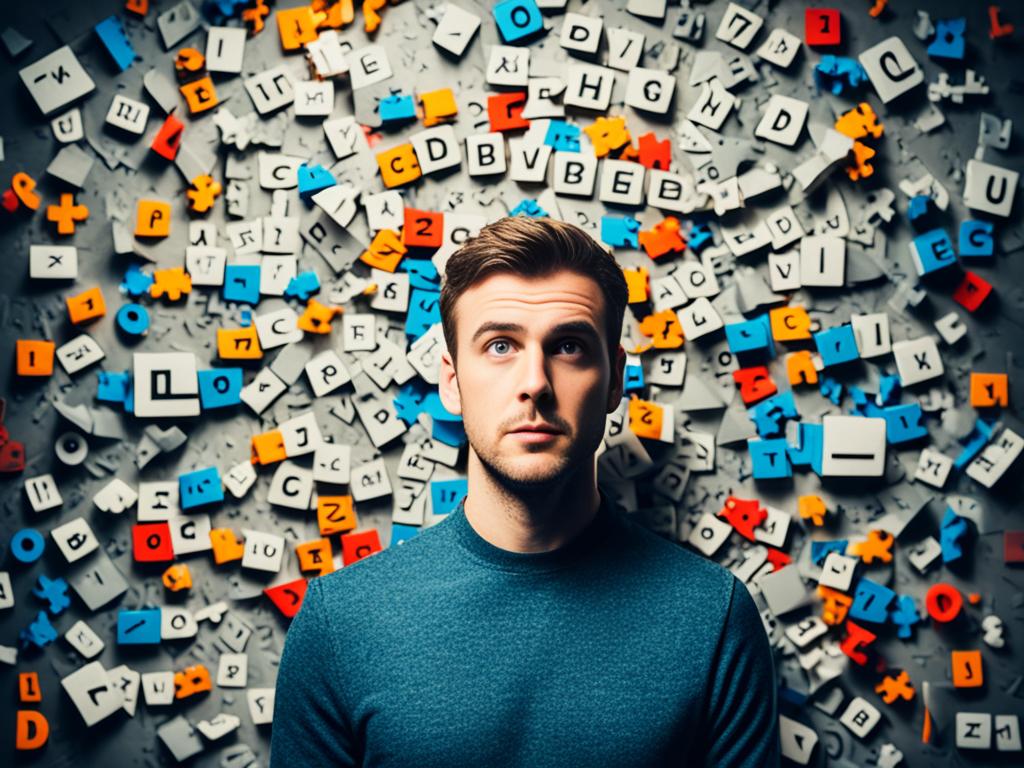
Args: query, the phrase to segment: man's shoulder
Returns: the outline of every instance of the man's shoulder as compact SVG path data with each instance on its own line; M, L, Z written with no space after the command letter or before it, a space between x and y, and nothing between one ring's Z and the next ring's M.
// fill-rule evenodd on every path
M392 545L373 554L318 578L323 593L328 598L342 594L349 594L359 590L365 590L375 585L393 588L404 579L423 573L424 568L436 562L443 548L443 543L447 535L448 520L443 520L422 530L414 536L397 545Z
M688 548L685 544L674 541L652 530L625 513L617 513L625 530L629 531L630 537L639 553L633 555L647 567L656 569L665 577L680 584L689 595L702 595L711 600L729 596L737 577L726 567Z

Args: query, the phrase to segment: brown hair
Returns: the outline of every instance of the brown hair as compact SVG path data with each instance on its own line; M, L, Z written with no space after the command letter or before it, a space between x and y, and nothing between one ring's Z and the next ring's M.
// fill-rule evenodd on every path
M468 239L447 261L440 296L440 310L443 334L454 364L456 356L456 328L455 305L460 295L475 284L494 274L509 273L531 277L543 277L564 269L586 276L597 282L605 298L605 326L609 349L609 358L613 361L620 340L625 309L628 299L628 288L622 271L612 255L577 226L549 218L535 218L519 215L502 218L481 228L478 234Z

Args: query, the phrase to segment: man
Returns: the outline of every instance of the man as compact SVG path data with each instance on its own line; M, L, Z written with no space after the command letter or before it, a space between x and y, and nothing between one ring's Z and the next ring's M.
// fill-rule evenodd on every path
M627 299L626 282L614 258L577 227L552 220L515 217L489 224L452 255L446 266L440 304L447 350L442 356L439 393L445 408L462 416L468 443L468 493L453 513L406 542L312 581L286 639L278 677L271 755L271 768L295 765L440 766L770 766L779 764L775 672L767 638L751 594L727 569L659 536L614 510L596 484L595 465L607 418L622 399L625 352L618 343Z

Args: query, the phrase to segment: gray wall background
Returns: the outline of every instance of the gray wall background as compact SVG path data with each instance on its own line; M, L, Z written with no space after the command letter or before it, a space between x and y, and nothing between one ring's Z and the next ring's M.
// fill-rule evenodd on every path
M215 327L239 325L239 307L221 301L217 289L197 288L180 304L149 303L153 325L147 339L129 348L113 332L119 283L131 259L113 255L110 219L133 224L135 199L154 196L175 201L172 235L151 250L158 267L181 265L187 232L182 178L174 167L145 156L162 119L154 105L146 135L129 145L102 129L103 118L114 92L143 100L142 75L153 66L173 77L173 50L206 46L202 27L166 53L155 30L155 17L172 3L154 1L144 22L124 13L122 2L3 3L0 26L14 25L34 45L0 70L0 132L5 144L0 179L24 169L38 181L44 206L55 201L62 184L44 172L59 146L18 77L19 69L68 42L98 86L82 105L87 137L82 148L96 158L80 201L91 214L69 242L79 249L79 276L72 289L28 280L28 247L55 239L42 209L28 220L0 227L0 354L7 429L27 446L28 464L23 475L0 478L3 569L11 572L17 607L0 613L0 643L10 645L43 604L30 594L38 575L66 576L71 572L49 539L43 560L19 569L6 551L11 533L28 525L43 532L83 514L131 586L121 600L92 615L79 600L52 622L61 634L81 617L108 643L99 659L108 669L124 662L141 673L205 663L214 675L223 643L206 623L193 641L162 643L158 649L116 647L116 609L168 603L158 569L143 569L132 563L129 515L109 516L94 508L91 497L116 475L135 487L140 480L175 479L179 473L214 464L223 472L248 456L248 437L313 406L323 433L353 445L353 465L377 455L357 419L350 427L330 412L341 403L338 393L314 401L304 377L257 419L244 405L179 424L189 436L186 446L137 471L133 454L144 423L126 416L121 440L89 439L90 455L84 467L62 469L53 454L53 440L71 427L52 408L54 398L96 406L94 370L126 371L133 351L193 350L202 369L215 360ZM903 751L908 766L1000 764L999 756L959 753L953 746L953 713L958 710L1022 714L1020 641L1024 611L1021 573L1002 563L1002 531L1021 528L1019 464L991 491L956 473L941 492L911 481L921 445L889 451L892 468L882 484L827 483L805 470L784 484L754 482L743 443L719 447L713 473L691 473L683 501L674 506L641 479L635 483L637 514L647 524L682 541L703 511L717 512L730 494L793 511L798 494L819 493L843 513L820 538L855 536L899 503L924 509L898 540L892 566L868 568L869 577L915 597L920 614L928 587L940 579L983 598L951 632L924 621L908 642L896 639L893 627L881 632L877 646L892 667L908 669L918 693L909 707L886 706L873 691L874 677L850 666L833 688L846 698L861 694L883 711L883 721L863 743L819 707L782 702L783 713L813 725L822 739L812 765L873 765L880 745L890 742ZM960 220L970 217L962 204L963 168L975 150L981 110L1015 121L1011 148L988 153L985 159L1019 171L1021 111L1020 41L1024 20L1015 6L1004 12L1019 27L1013 40L989 41L986 7L976 2L923 3L933 19L967 16L968 65L985 78L992 91L961 104L941 103L947 124L925 135L912 125L925 89L898 111L886 110L869 86L860 92L884 122L872 179L853 185L838 171L831 180L855 221L870 192L885 187L896 192L896 217L875 242L884 279L835 291L802 291L792 298L825 327L847 322L852 312L890 311L894 339L918 337L955 305L949 288L929 290L922 308L897 314L887 304L901 281L914 279L901 179L931 173L950 191L950 207L939 219L955 241ZM61 638L41 653L22 651L17 667L0 666L0 750L12 759L18 671L40 671L44 712L52 727L47 749L15 759L44 765L154 765L174 762L155 735L156 727L180 713L194 723L224 711L241 716L242 728L194 760L203 765L267 763L270 728L252 726L241 691L218 689L170 708L139 706L134 718L115 716L87 730L58 682L84 662ZM927 417L931 445L955 455L965 427L974 422L967 391L970 369L1009 373L1011 405L999 417L1020 434L1017 405L1023 393L1017 353L1024 319L1019 198L1010 219L997 222L998 252L993 261L966 265L994 284L996 294L976 317L960 309L970 333L956 348L941 345L947 373L935 386L955 396L955 405ZM458 135L484 131L468 105L492 90L484 81L487 45L500 42L487 4L458 1L484 22L461 62L444 56L429 43L434 29L426 1L387 7L376 41L386 46L402 92L452 86L459 102ZM804 48L789 71L758 64L760 81L736 90L743 102L720 132L729 139L714 154L724 168L747 156L791 170L813 147L806 135L792 151L770 143L752 149L753 128L770 93L785 93L811 102L810 125L828 123L858 101L816 91L811 72L820 52ZM701 44L672 38L681 8L672 3L662 24L626 14L623 2L572 3L567 8L604 15L605 27L625 26L647 34L643 67L669 67L678 54L678 85L670 118L655 122L623 105L626 75L617 75L610 113L625 114L634 139L649 130L673 138L675 118L686 115L699 90L686 84L695 53L702 50L736 51L713 37L727 3L695 4L707 19ZM193 610L222 599L255 631L247 645L250 687L272 687L288 623L259 593L264 586L299 577L296 559L287 552L281 574L263 582L237 565L215 568L207 555L186 558L196 584L184 603ZM103 363L70 379L60 369L47 381L19 381L13 370L15 338L52 338L61 343L76 334L65 318L64 296L95 284L103 286L108 315L87 329L107 352ZM499 217L544 186L470 179L464 166L452 175L424 179L402 190L408 207ZM913 33L916 6L895 2L880 20L867 16L868 2L842 2L843 44L833 52L850 56L891 35L900 35L932 82L940 71L961 72L931 60ZM920 576L905 559L912 544L934 534L951 495L971 500L975 530L963 563ZM212 515L213 525L277 531L292 544L317 537L315 514L300 515L266 504L270 471L263 470L253 491L242 502L229 498ZM306 155L369 192L383 189L371 155L335 164L318 122L297 122L290 107L270 121L283 136L282 152ZM243 76L216 77L217 95L238 117L252 110L242 79L283 59L272 15L263 33L247 42ZM737 410L724 337L687 346L689 377L717 386ZM118 13L141 60L118 74L90 28L111 13ZM986 687L970 694L950 689L949 651L980 647L985 664ZM774 26L803 37L803 3L745 3L768 20L749 50L751 54ZM766 277L764 258L735 262L726 254L716 306L728 322L740 319L735 290L744 265ZM535 74L562 71L569 56L558 44L561 15L548 15L549 34L530 44ZM65 500L62 508L36 515L24 500L23 479L53 471ZM676 404L677 427L718 434L724 410L687 410L685 393L661 390L658 401ZM560 199L562 217L596 233L605 205L594 200ZM360 528L376 526L385 545L390 539L391 498L358 505ZM187 141L209 152L219 147L211 112L186 121ZM920 743L923 681L934 685L938 733L931 746ZM995 612L1005 623L1006 648L995 650L981 642L980 617ZM790 648L780 641L776 656L780 677L797 690L806 685ZM298 269L316 269L327 293L339 279L317 253L303 244ZM837 409L811 389L796 398L806 422ZM808 554L810 534L795 523L785 550L798 562ZM622 265L647 265L655 276L668 270L639 251L616 250ZM270 196L252 180L248 218L270 213ZM746 544L735 534L717 559L729 567L740 563ZM375 151L395 145L423 126L418 122L385 134ZM342 35L357 48L369 42L359 15ZM334 116L354 113L351 90L338 87ZM879 368L869 363L845 381L872 386ZM395 469L405 436L382 451L390 471ZM390 338L404 343L404 318L386 318ZM228 220L222 197L209 217L221 231ZM369 242L361 212L351 228L357 244ZM651 208L634 212L647 228L663 216ZM465 456L454 473L439 465L432 480L461 475ZM570 116L586 127L597 114L570 111ZM673 171L690 161L673 146ZM601 482L614 493L625 489L605 476ZM879 361L884 373L896 370L887 356ZM223 151L213 174L223 181ZM672 452L651 450L661 465ZM280 302L264 298L259 313Z

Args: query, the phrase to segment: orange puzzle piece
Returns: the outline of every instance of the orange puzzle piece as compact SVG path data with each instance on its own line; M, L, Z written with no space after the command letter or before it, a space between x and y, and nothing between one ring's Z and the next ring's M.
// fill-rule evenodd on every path
M214 108L219 102L213 81L210 76L206 76L181 86L179 90L185 99L191 114L198 114Z
M824 622L831 626L837 626L843 622L853 601L852 596L828 587L819 585L818 592L823 601L822 617Z
M648 168L669 171L671 164L671 140L667 138L659 141L653 132L649 132L638 137L638 162Z
M328 14L315 12L312 6L299 6L291 9L277 11L275 15L277 21L282 48L286 51L292 51L300 49L306 43L315 41L318 37L317 26L326 19Z
M207 174L202 174L192 180L192 187L186 191L186 195L190 202L190 209L195 212L202 213L210 210L214 204L215 198L221 194L222 185Z
M854 181L871 176L874 171L874 166L866 162L876 155L876 151L860 141L854 141L853 146L853 154L852 165L848 166L846 170L849 178Z
M51 376L54 368L55 343L47 340L31 340L17 339L16 344L16 370L18 376Z
M188 47L179 50L174 61L175 69L180 80L187 80L197 73L201 72L205 67L206 62L204 54L194 48Z
M785 362L788 380L792 387L804 384L816 384L818 380L818 372L814 365L813 356L810 350L801 350L789 353L785 357Z
M972 372L970 378L970 395L971 405L975 407L1007 406L1009 397L1008 382L1008 375L1004 373L984 373Z
M457 103L453 91L448 87L419 94L423 107L423 123L425 127L430 127L450 120L456 117L458 113Z
M629 426L632 432L638 437L658 440L661 435L664 415L662 406L655 403L643 400L634 395L630 398L629 407Z
M386 6L386 0L364 0L362 8L364 17L364 28L365 32L370 33L374 32L379 28L382 18L377 12Z
M981 687L983 683L983 673L982 658L980 650L971 650L967 651L951 651L951 668L954 688L968 688Z
M162 575L162 582L167 589L174 592L190 589L192 585L191 573L186 563L172 565L167 568Z
M315 571L317 576L326 574L334 571L331 541L325 537L317 540L306 542L296 545L296 551L299 562L300 573Z
M779 341L803 340L812 338L811 331L811 319L805 308L801 306L787 306L773 309L769 312L770 325L773 339Z
M41 203L41 199L39 195L35 193L36 183L34 179L25 172L18 172L12 177L11 188L18 199L23 205L31 210L38 210Z
M175 699L182 699L204 691L212 690L211 676L206 666L202 664L196 664L174 674Z
M811 520L814 525L819 527L824 525L827 509L823 499L819 496L815 495L803 495L798 498L798 511L801 519L806 520Z
M48 205L47 210L47 219L57 224L57 234L67 235L74 234L76 222L83 222L88 218L89 210L84 204L75 205L73 193L61 193L59 205Z
M408 252L400 234L390 229L382 229L377 232L367 250L361 254L360 260L370 266L389 272L394 273L402 257Z
M150 294L152 298L166 297L169 301L176 301L191 292L192 284L190 275L181 267L175 267L167 269L156 270L153 275L153 282L150 287Z
M645 335L652 338L654 348L665 349L672 349L681 347L684 342L684 334L676 312L671 307L659 312L646 316L640 324L639 329Z
M297 321L297 327L308 332L320 334L326 334L331 332L331 321L338 315L342 314L344 308L335 306L328 306L319 302L314 298L309 298L306 309Z
M582 129L588 136L594 149L595 156L599 158L604 157L610 152L631 142L631 136L626 126L626 122L623 116L608 117L604 116L599 116L592 125Z
M892 548L894 540L893 534L883 530L877 529L869 531L867 540L850 546L850 553L859 556L864 563L870 565L876 560L880 560L885 563L893 562Z
M70 323L78 324L104 316L106 311L104 299L101 289L97 286L74 296L65 297Z
M376 157L384 185L389 188L403 185L419 178L422 174L412 143L406 143L377 154Z
M139 237L167 237L170 232L171 210L170 204L162 201L148 200L139 200L137 204L136 224L135 235Z
M642 303L647 301L649 297L649 273L647 269L643 267L639 267L635 269L629 268L623 268L623 273L627 283L628 291L628 303Z
M353 500L350 494L340 496L317 496L317 515L320 533L324 536L342 532L354 530L357 526L357 517L353 507Z
M253 36L260 33L264 27L264 19L270 12L269 8L266 4L266 0L257 0L251 7L243 8L241 15L242 20L249 25L249 35Z
M243 328L233 329L218 328L216 334L218 356L222 359L260 359L263 355L255 325Z
M273 430L255 435L251 439L251 463L265 465L278 462L284 460L287 456L284 444L283 435L279 430Z
M640 244L651 259L656 259L667 254L682 252L686 246L686 241L680 234L680 223L678 219L669 215L650 230L641 230L637 236Z
M244 545L238 541L233 530L229 528L217 528L210 531L210 537L215 563L219 565L228 562L239 560L244 556Z
M902 670L897 677L886 675L882 681L875 686L875 692L881 694L884 702L887 704L892 704L898 699L909 701L913 699L915 695L915 691L911 683L909 674L906 670Z

